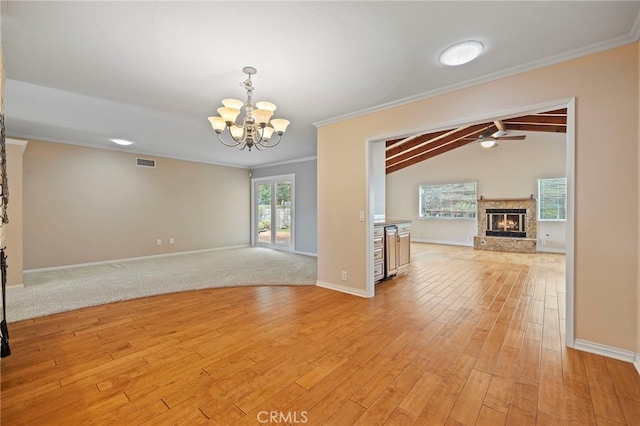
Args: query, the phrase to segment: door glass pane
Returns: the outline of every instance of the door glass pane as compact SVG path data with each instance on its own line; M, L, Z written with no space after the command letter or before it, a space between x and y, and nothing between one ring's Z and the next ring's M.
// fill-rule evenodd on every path
M257 226L258 237L257 240L260 243L264 243L271 244L271 231L272 227L271 224L271 183L257 184L258 193L257 198L258 209Z
M291 182L279 182L275 184L276 203L275 204L276 214L274 226L274 230L276 233L276 237L275 244L288 246L291 245Z

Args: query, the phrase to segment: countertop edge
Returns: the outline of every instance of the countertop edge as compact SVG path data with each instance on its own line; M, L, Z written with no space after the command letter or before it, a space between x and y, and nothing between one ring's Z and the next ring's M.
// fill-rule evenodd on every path
M411 223L413 222L410 220L397 220L393 219L395 220L374 221L374 226L386 226L402 224Z

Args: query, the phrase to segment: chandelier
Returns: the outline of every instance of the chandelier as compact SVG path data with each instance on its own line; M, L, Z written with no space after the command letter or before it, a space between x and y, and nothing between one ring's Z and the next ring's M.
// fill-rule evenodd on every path
M244 87L247 93L247 99L246 103L236 99L226 99L222 100L223 107L218 108L217 112L221 115L208 118L221 143L227 146L236 147L241 150L247 147L250 152L253 146L259 150L276 146L280 142L282 134L286 131L289 121L284 119L271 119L276 107L272 102L257 102L254 106L252 99L254 88L250 77L258 72L255 68L247 66L243 68L243 72L249 77L239 85ZM242 124L237 124L236 119L240 113L244 106L244 116ZM224 141L222 134L225 128L233 141ZM272 136L277 134L277 140L273 142Z

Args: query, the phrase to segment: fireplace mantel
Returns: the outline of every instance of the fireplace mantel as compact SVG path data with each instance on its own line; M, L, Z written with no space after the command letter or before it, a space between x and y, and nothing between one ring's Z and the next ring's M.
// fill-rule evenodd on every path
M495 198L489 199L482 196L478 199L478 234L474 238L474 248L487 250L532 253L537 252L537 235L536 200L532 194L530 197L522 198ZM487 236L488 225L487 222L487 209L517 209L526 211L525 221L526 237L520 237Z
M532 200L535 202L535 199L533 194L531 194L531 196L527 198L499 198L493 199L485 198L481 195L477 202L524 202Z

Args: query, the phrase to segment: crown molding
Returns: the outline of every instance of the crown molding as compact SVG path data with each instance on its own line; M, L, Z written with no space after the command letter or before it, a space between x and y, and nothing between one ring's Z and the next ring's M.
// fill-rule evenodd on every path
M312 123L316 128L373 113L385 110L430 98L497 80L563 62L636 42L640 39L640 12L639 12L632 28L628 34L599 43L548 57L516 66L497 72L443 87L372 107L330 118Z
M255 170L263 168L282 165L310 161L317 160L317 156L314 156L310 157L305 157L297 159L288 160L277 162L253 166L252 165L251 170Z
M16 145L21 147L22 148L22 152L23 154L25 150L28 143L28 141L26 140L21 140L9 138L6 138L5 141L6 144L12 145Z

